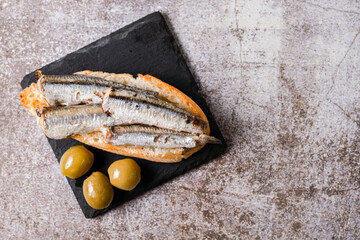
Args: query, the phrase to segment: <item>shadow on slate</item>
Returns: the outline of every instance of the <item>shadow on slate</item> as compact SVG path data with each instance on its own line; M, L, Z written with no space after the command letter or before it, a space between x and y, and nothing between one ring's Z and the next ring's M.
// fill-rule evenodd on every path
M87 146L95 154L95 161L91 170L84 176L75 180L67 178L69 183L86 218L92 218L104 213L115 207L140 195L147 191L208 161L217 157L225 151L226 145L224 140L204 100L199 94L197 85L183 58L175 41L161 13L155 12L96 41L64 57L41 68L45 74L71 74L75 72L84 70L103 71L113 73L129 73L135 76L139 73L152 75L177 88L189 96L202 108L209 120L212 135L222 140L224 145L207 145L201 150L182 162L170 164L152 162L134 158L140 166L142 171L142 180L134 190L127 192L115 188L114 200L108 208L101 210L96 210L87 205L82 193L82 182L94 171L100 171L107 174L107 169L111 163L124 157ZM59 161L63 153L71 146L82 144L73 139L61 140L48 139L56 157ZM24 77L21 83L22 88L28 87L35 79L35 71Z

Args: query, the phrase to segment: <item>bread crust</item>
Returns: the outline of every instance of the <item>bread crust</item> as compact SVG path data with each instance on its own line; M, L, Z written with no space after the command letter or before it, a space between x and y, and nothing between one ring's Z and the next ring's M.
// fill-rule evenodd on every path
M136 79L130 74L120 74L101 72L102 71L95 72L88 70L75 73L76 74L80 74L103 78L109 80L123 83L128 85L158 92L160 98L165 99L173 103L199 117L208 123L206 116L199 106L190 98L179 90L172 86L150 75L141 75L140 73ZM145 147L136 147L114 146L106 143L101 137L101 132L96 132L92 133L73 136L74 139L88 145L110 152L121 155L139 158L157 162L171 163L178 162L189 157L194 153L200 150L203 146L196 147L189 150L181 148L171 149L160 149ZM31 115L36 116L36 109L49 105L38 91L34 82L30 87L26 88L20 95L21 105L27 108ZM208 135L210 134L209 125L204 133Z

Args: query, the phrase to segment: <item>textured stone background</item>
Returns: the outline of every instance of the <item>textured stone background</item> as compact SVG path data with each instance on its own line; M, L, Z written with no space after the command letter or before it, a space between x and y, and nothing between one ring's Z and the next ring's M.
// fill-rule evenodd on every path
M360 83L360 4L358 0L332 1L265 1L260 0L210 1L101 1L0 0L0 86L1 100L0 131L0 238L7 239L96 239L242 239L360 239ZM165 14L207 101L229 145L229 149L223 156L148 193L96 219L85 219L64 177L60 175L57 162L44 136L31 117L19 105L20 81L25 74L91 42L147 14L158 10Z

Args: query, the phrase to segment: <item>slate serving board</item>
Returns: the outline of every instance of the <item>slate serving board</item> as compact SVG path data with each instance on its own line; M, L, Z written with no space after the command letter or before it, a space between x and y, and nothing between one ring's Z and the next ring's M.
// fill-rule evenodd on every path
M209 120L212 135L222 140L223 145L207 145L201 150L182 162L169 164L165 163L157 163L134 158L141 168L142 178L139 184L134 190L127 192L115 188L114 200L108 208L101 210L96 210L87 205L82 193L82 183L93 171L100 171L107 174L107 168L115 161L126 157L86 146L95 154L95 161L91 170L84 176L75 180L67 178L69 183L86 218L93 218L108 211L117 206L138 196L143 193L212 159L217 157L225 151L226 145L224 140L204 100L199 94L197 85L183 58L175 41L161 13L155 12L108 35L68 55L41 68L44 74L71 74L75 72L84 70L103 71L113 73L129 73L135 76L139 73L152 75L177 88L193 99L202 109ZM72 146L82 144L73 139L61 140L48 139L56 157L59 162L63 153ZM22 88L28 87L35 79L35 71L24 77L21 83Z

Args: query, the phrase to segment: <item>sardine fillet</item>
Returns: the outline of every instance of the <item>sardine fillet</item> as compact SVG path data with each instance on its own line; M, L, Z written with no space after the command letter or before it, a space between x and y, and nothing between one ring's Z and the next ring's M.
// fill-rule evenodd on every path
M221 141L213 137L202 134L198 135L173 131L168 129L163 129L155 127L134 125L129 126L116 126L112 128L109 128L106 134L105 141L113 145L120 146L147 146L161 148L192 148L203 145L207 143L213 143L220 144Z
M116 120L108 116L102 112L101 105L78 105L80 106L62 107L52 107L44 108L39 114L39 124L43 129L46 135L50 138L57 139L61 139L66 138L70 136L98 131L99 131L105 126L112 126L116 124Z
M111 87L115 89L121 89L125 91L147 95L156 96L156 92L146 90L130 86L125 85L121 83L111 81L101 78L83 75L43 75L41 71L36 71L36 76L38 88L50 105L64 105L93 104L101 103L103 92L107 89Z
M102 107L105 113L113 117L119 121L124 125L137 124L153 126L183 132L195 133L196 134L203 133L207 127L207 123L191 114L177 111L174 109L169 109L164 106L153 102L141 101L135 98L119 96L114 94L112 88L105 91L103 99Z

